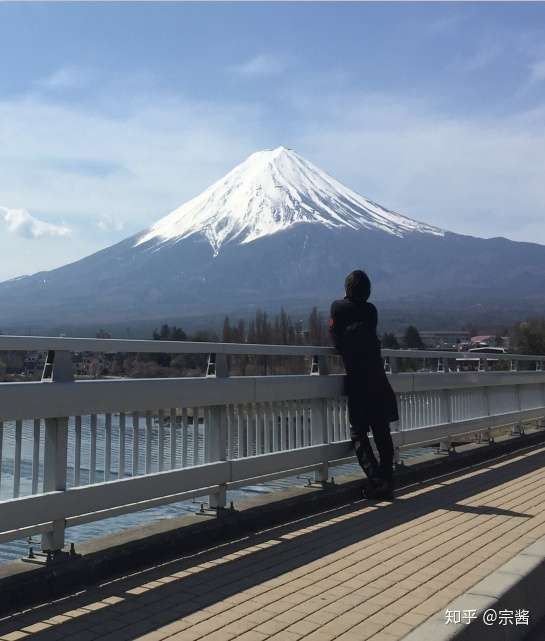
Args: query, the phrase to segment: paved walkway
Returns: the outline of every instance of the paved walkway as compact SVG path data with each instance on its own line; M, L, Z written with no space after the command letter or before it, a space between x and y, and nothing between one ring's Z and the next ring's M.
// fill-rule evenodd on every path
M0 621L1 641L99 640L104 641L198 641L332 641L395 641L523 549L545 534L545 447L405 489L393 504L363 501L192 556L181 558L51 604Z

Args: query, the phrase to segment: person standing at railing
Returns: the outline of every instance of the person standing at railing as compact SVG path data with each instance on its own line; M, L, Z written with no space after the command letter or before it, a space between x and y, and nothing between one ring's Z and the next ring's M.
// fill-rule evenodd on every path
M390 422L399 420L396 398L385 372L376 330L378 317L376 307L368 301L371 290L370 279L364 271L357 270L350 273L345 280L346 298L332 302L329 326L333 343L343 359L346 372L345 390L348 397L348 407L351 426L351 437L359 463L368 479L364 492L368 498L393 499L393 463L394 451L390 428ZM380 462L375 456L368 437L370 428L378 451Z

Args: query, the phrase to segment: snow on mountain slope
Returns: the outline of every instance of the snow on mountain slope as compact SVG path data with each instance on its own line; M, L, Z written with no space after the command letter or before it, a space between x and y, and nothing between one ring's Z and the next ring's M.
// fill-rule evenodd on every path
M293 151L284 147L274 149L256 152L203 192L160 220L138 237L135 246L151 241L159 243L181 240L197 233L205 234L216 255L224 243L233 242L244 244L280 231L302 222L320 224L330 228L377 229L402 238L408 231L443 236L445 231L390 211L352 191Z

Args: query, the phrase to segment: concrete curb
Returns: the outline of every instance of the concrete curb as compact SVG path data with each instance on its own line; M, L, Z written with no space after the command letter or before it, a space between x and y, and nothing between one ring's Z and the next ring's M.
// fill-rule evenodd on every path
M531 629L545 614L545 536L537 541L479 582L469 590L455 599L403 638L403 641L516 641L524 639L529 633ZM500 625L497 621L491 625L487 625L483 622L482 615L489 608L495 611L524 609L529 611L529 625ZM470 623L446 623L446 609L453 611L477 610L477 618Z

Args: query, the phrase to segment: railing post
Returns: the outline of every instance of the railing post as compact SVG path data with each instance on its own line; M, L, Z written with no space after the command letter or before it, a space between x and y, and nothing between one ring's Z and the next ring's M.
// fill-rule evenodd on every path
M327 403L326 399L313 399L310 404L311 410L311 445L320 445L328 442L327 417ZM311 371L311 375L328 375L329 371L327 357L322 355L314 355L312 359ZM326 482L328 479L328 460L322 462L321 468L315 471L314 476L315 482Z
M327 417L327 400L318 398L311 401L311 445L320 445L328 442ZM315 482L326 482L328 479L328 461L324 460L320 469L315 471L314 478Z
M388 359L388 365L389 373L394 374L398 373L398 368L399 370L398 363L398 359L395 357L389 356Z
M68 417L45 418L44 467L43 489L44 493L55 491L66 491L67 443ZM72 383L74 379L73 371L72 354L67 351L55 351L49 350L42 375L42 382L54 384L59 383ZM65 518L53 521L53 530L42 534L41 546L43 551L57 552L64 547Z
M43 492L62 491L66 490L67 439L68 421L67 416L62 418L50 418L45 420L44 467ZM42 535L41 547L43 551L60 551L64 545L65 519L60 519L53 522L53 530Z
M210 462L221 461L227 460L227 441L228 421L227 410L226 406L212 406L205 415L210 422L209 429L205 431L209 436L210 442L208 448ZM229 374L227 355L220 353L209 354L206 378L227 378ZM213 509L221 508L225 508L226 504L226 487L223 483L214 494L209 495L209 507Z
M210 353L208 359L206 377L225 378L229 376L228 363L226 354L218 353L220 354Z
M329 371L327 356L321 355L315 355L312 357L312 361L310 375L328 375Z
M212 406L206 414L210 422L208 433L210 438L209 450L210 458L210 462L223 461L227 460L227 410L226 406ZM226 504L226 487L223 483L219 488L217 492L209 495L209 507L213 509L218 508L225 508Z

